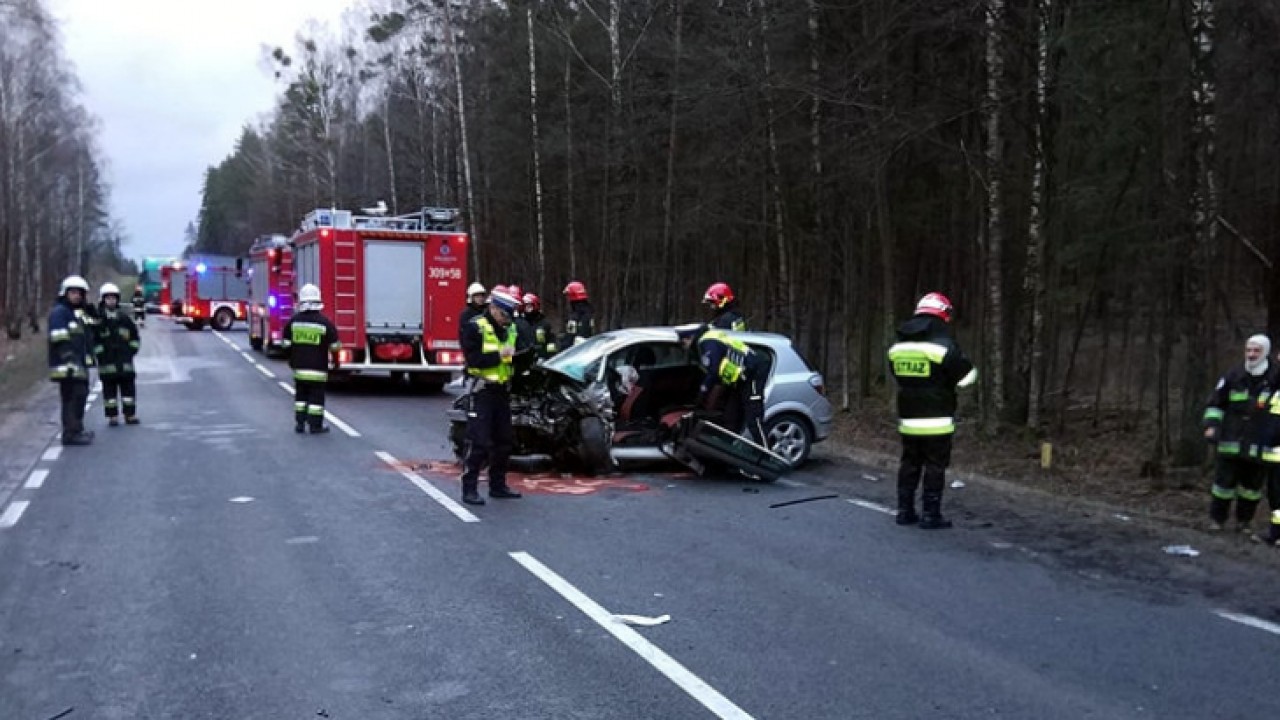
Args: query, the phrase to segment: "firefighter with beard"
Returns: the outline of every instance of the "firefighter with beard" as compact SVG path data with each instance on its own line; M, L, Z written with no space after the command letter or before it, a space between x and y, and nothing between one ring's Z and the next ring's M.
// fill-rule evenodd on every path
M889 348L887 355L896 382L899 431L903 448L898 477L898 510L895 522L900 525L918 524L921 529L945 529L953 525L941 512L946 470L950 462L957 404L956 390L976 383L977 371L952 338L948 328L955 312L947 296L934 292L926 295L918 302L913 317L898 327L896 343ZM920 516L915 512L915 494L923 479Z
M85 430L83 422L89 390L89 369L92 365L92 327L87 323L84 307L89 289L88 283L79 275L71 275L62 281L57 302L51 311L48 321L48 362L50 379L60 385L61 422L62 430L61 441L63 445L90 445L95 433Z
M585 285L579 281L572 281L564 288L563 293L569 302L570 308L566 322L564 333L561 338L560 347L566 349L582 342L595 334L593 311Z
M558 351L552 325L542 312L542 304L539 296L533 293L526 293L523 299L525 310L525 318L533 329L534 335L534 346L538 359L546 359L555 355Z
M514 440L511 411L510 389L515 370L513 364L516 350L517 330L513 321L520 302L503 290L496 289L490 293L487 311L464 327L460 343L466 359L468 394L467 446L462 477L462 502L473 505L484 505L485 501L478 492L479 475L483 468L488 467L489 497L497 499L521 498L521 494L508 487L506 474L509 457Z
M745 319L738 308L738 303L732 289L727 283L717 282L710 286L704 294L703 302L712 312L712 317L709 323L710 327L715 329L735 331L744 331L748 329Z
M94 351L97 361L99 377L101 381L105 415L109 426L118 426L121 407L126 425L139 425L136 406L136 373L133 360L140 347L140 338L137 327L120 305L120 290L114 283L106 283L100 288L99 323L96 329L96 340Z
M312 434L328 433L330 429L324 422L325 393L331 358L334 358L333 367L338 367L335 355L341 348L338 332L332 321L322 313L323 303L320 291L314 284L307 283L298 292L298 310L285 325L282 332L282 345L288 354L290 366L293 370L295 391L295 433L304 433L309 429Z
M1233 500L1235 504L1236 531L1249 534L1256 509L1262 498L1263 486L1271 469L1268 464L1268 437L1273 421L1268 412L1268 406L1277 389L1276 373L1268 359L1271 344L1267 335L1251 336L1246 342L1244 360L1222 376L1210 397L1204 415L1205 439L1216 446L1216 475L1211 490L1209 531L1221 531L1228 520Z

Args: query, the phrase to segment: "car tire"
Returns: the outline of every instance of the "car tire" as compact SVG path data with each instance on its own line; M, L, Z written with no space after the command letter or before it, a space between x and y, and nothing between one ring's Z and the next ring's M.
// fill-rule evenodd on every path
M599 418L590 417L579 420L579 443L577 455L589 475L605 474L612 469L612 461L610 451L610 441L603 422Z
M231 329L235 319L234 313L224 307L218 310L214 315L212 319L212 328L217 331L226 331Z
M260 337L251 337L250 340L251 350L258 352L263 352L263 339Z
M196 321L194 320L186 324L186 328L190 331L197 332L202 331L204 327L203 321Z
M764 426L765 439L768 448L788 461L792 468L800 467L809 457L813 443L813 435L806 420L797 414L784 413L770 419Z

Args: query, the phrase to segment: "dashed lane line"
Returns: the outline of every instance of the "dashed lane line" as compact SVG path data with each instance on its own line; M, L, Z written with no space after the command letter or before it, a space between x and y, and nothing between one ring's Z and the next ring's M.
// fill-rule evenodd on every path
M866 500L856 499L848 499L847 502L863 508L889 515L897 515L894 510L886 506Z
M738 720L752 720L750 715L680 663L634 630L616 620L611 613L563 578L526 552L510 552L509 556L638 655L719 718Z
M394 457L385 451L378 451L374 454L385 463L394 469L434 500L464 522L480 522L480 518L475 515L455 501L418 474L408 469Z
M326 409L324 416L333 426L337 427L350 437L362 437L361 433ZM291 395L295 393L295 388L291 385L282 381L278 381L277 384L283 390Z
M254 367L260 372L267 377L273 379L276 377L274 373L261 364L255 362Z
M30 474L24 486L27 489L38 489L42 487L49 474L49 470L41 468L33 470Z
M59 445L55 445L47 448L42 455L42 461L52 462L58 460L62 453L63 447Z
M17 500L10 503L2 515L0 513L0 529L5 529L13 527L19 520L31 502L24 500Z
M1214 614L1224 619L1258 629L1276 635L1280 635L1280 625L1248 615L1241 614L1219 609L1213 611Z

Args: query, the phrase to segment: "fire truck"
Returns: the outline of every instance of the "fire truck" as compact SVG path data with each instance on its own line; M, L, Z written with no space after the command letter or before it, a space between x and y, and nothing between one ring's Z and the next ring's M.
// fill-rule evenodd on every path
M186 294L186 266L184 262L176 260L160 267L160 284L159 297L160 313L172 319L182 316L184 301Z
M249 286L244 277L243 259L226 256L205 256L186 259L185 265L185 293L182 303L181 313L174 312L175 320L186 325L188 330L199 331L207 325L219 331L229 330L237 320L246 321Z
M456 209L424 208L419 212L395 217L356 215L346 210L318 209L307 214L291 242L295 286L311 283L320 289L326 312L336 325L343 348L339 353L340 374L389 374L394 378L409 378L437 391L464 365L459 342L459 314L464 304L469 237L458 228L459 214Z
M251 300L248 312L248 322L251 348L271 356L279 355L283 327L292 314L294 294L293 251L285 235L268 235L259 237L249 250Z

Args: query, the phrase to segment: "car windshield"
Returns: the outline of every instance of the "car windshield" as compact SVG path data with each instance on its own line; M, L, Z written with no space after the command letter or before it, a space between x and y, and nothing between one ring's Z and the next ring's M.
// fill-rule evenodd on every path
M560 353L544 363L544 367L566 375L580 382L588 382L595 373L591 368L598 370L598 364L608 343L608 337L603 335L597 335Z

